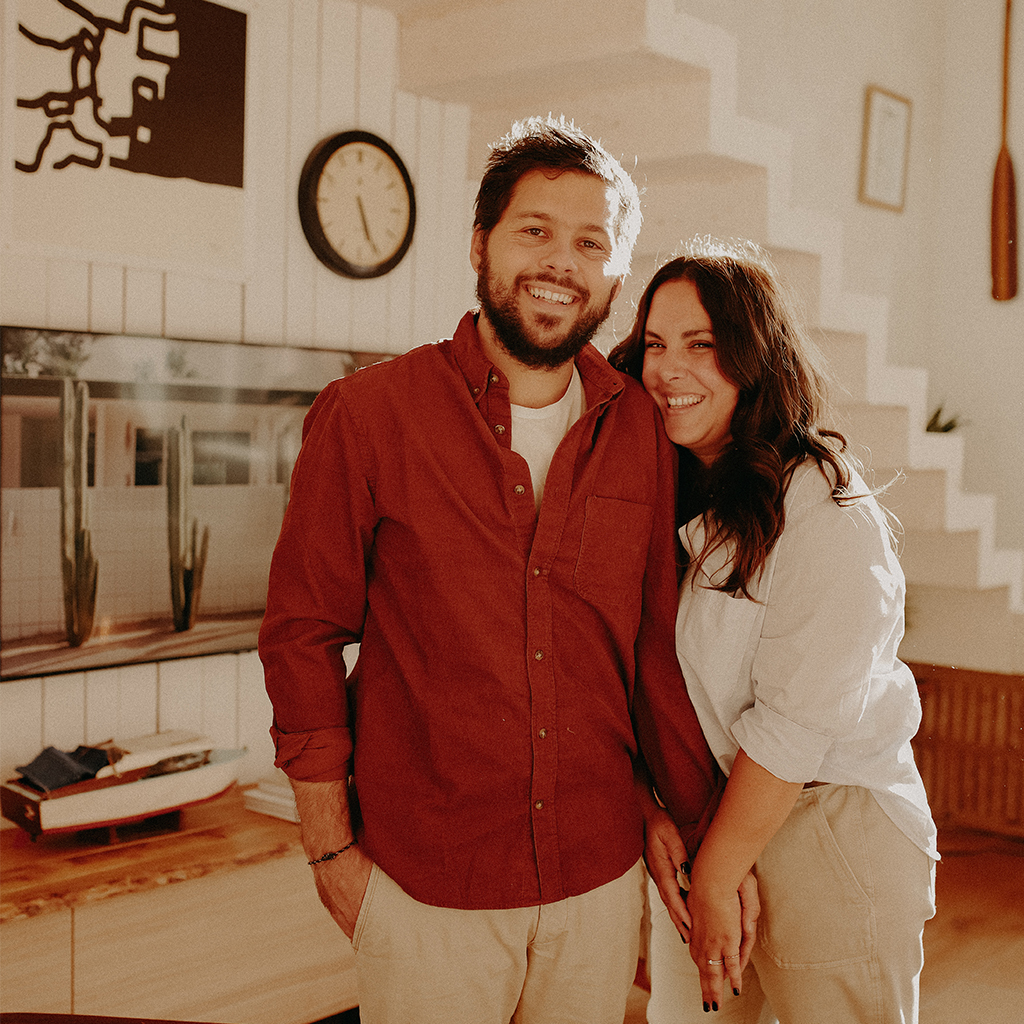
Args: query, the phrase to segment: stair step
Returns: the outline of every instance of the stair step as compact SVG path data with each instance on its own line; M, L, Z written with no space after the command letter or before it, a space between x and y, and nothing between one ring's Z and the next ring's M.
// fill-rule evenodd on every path
M728 174L733 161L708 155L708 76L706 71L666 63L657 79L630 81L581 91L572 75L555 89L537 93L533 87L491 103L474 96L469 141L469 180L479 180L490 144L506 133L513 122L534 115L565 115L583 129L595 133L642 186L650 174L661 174L667 169L689 177L713 177Z
M832 379L829 391L832 402L838 405L867 402L867 338L860 333L813 328L810 333L826 363L826 369Z
M837 428L846 438L851 450L869 472L874 472L875 467L905 466L908 456L909 411L905 406L887 405L871 405L864 403L850 403L835 407L833 418Z
M679 250L681 244L697 236L710 236L722 239L749 239L763 245L767 234L767 174L764 168L732 161L723 162L720 173L705 175L702 162L679 160L669 167L663 166L647 177L645 201L645 220L638 244L640 252L656 254L660 263Z
M980 671L1019 674L1024 670L1024 614L1012 610L1009 589L1004 587L985 590L968 590L947 586L916 585L908 582L906 604L906 634L898 653L903 660L956 666Z
M906 528L905 523L900 545L900 559L907 581L918 585L966 589L977 588L979 584L979 532L974 530L952 532L941 530L925 530Z
M651 52L646 39L648 0L588 0L587 17L580 17L579 0L518 0L514 3L451 4L407 12L402 16L399 61L401 88L416 95L483 106L495 106L524 97L565 94L568 82L578 95L678 74L680 61ZM512 46L509 41L522 39L526 32L530 34L530 46ZM572 28L572 47L566 47L563 28Z
M821 297L821 258L816 254L789 249L774 247L770 247L770 254L783 284L789 292L795 306L797 314L805 325L812 327L820 324Z
M870 476L870 485L886 489L877 497L882 505L897 517L905 530L926 531L943 531L947 526L947 472L940 469L929 469L921 470L876 468Z
M1022 553L994 550L995 499L960 491L964 439L926 433L927 375L923 370L887 364L888 305L883 298L846 292L843 282L841 223L791 201L792 141L787 134L739 115L737 47L732 36L682 12L671 0L589 0L584 18L577 0L380 0L400 15L400 88L414 95L466 104L470 111L470 181L477 182L488 143L504 134L513 120L533 114L566 114L622 158L644 190L645 225L634 258L633 271L596 343L605 352L632 327L635 300L655 269L694 234L750 238L767 247L835 378L833 419L867 469L869 482L877 486L900 476L880 499L902 522L903 562L909 584L907 657L920 661L945 661L989 671L1020 671L1024 663ZM507 45L533 23L549 27L526 48ZM560 27L573 27L573 48L565 48ZM1014 651L1006 633L1020 639Z

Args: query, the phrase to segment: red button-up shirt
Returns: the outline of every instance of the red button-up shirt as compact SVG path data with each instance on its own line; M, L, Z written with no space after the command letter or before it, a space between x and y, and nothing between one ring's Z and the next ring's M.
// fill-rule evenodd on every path
M668 709L683 766L666 801L683 825L704 818L716 771L686 695L673 646L677 593L672 450L650 397L588 346L577 360L587 407L553 455L538 515L527 462L512 450L509 381L483 355L472 314L466 314L452 340L419 349L327 385L307 415L287 511L273 560L260 652L273 709L277 762L292 778L321 782L355 775L365 852L413 898L429 904L467 909L533 906L584 893L623 874L642 853L642 825L634 795L632 761L637 749L629 711L636 687L659 691L641 707ZM359 660L347 681L341 650L359 641Z

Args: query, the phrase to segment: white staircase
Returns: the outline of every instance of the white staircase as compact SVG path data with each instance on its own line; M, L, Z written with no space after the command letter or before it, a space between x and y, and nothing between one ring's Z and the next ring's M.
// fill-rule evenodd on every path
M636 177L645 188L645 223L635 255L631 283L617 303L602 347L629 328L632 301L652 272L681 242L695 234L750 238L769 250L788 284L793 288L838 381L837 422L869 468L875 486L896 478L884 502L903 524L902 561L908 581L908 628L901 654L907 660L1000 672L1024 673L1024 552L997 549L994 543L995 499L962 491L963 437L925 432L927 373L887 363L888 310L885 299L844 291L841 260L843 224L797 205L791 196L792 146L785 133L737 115L736 43L727 32L676 11L672 0L377 0L400 15L400 88L414 94L465 104L471 112L469 194L474 192L488 143L503 134L514 119L534 114L563 113L601 138L616 155L637 156Z

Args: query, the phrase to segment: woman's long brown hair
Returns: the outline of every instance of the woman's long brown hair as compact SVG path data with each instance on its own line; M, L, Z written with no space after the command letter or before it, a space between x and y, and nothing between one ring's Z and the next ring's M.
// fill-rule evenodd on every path
M702 513L707 543L694 559L698 568L714 550L727 545L734 553L728 578L713 589L751 597L750 588L780 536L785 523L784 498L790 476L799 463L810 456L833 483L832 498L842 505L858 499L848 491L856 464L841 433L824 427L825 385L817 351L796 318L768 257L752 243L728 244L707 239L691 243L684 254L669 261L656 272L641 297L632 331L608 356L614 367L642 381L646 324L653 296L665 282L691 280L712 323L719 369L740 391L731 423L731 441L707 470L683 448L678 505L680 524Z

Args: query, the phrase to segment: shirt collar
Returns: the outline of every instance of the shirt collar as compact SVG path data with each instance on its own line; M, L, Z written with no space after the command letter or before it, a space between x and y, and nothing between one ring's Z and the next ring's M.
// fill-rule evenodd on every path
M462 317L453 338L453 352L475 402L479 404L489 386L502 386L507 393L508 382L504 374L486 358L477 328L476 311L469 311ZM592 344L588 344L575 360L583 383L586 409L591 409L610 401L623 390L624 384L621 376L607 361Z

